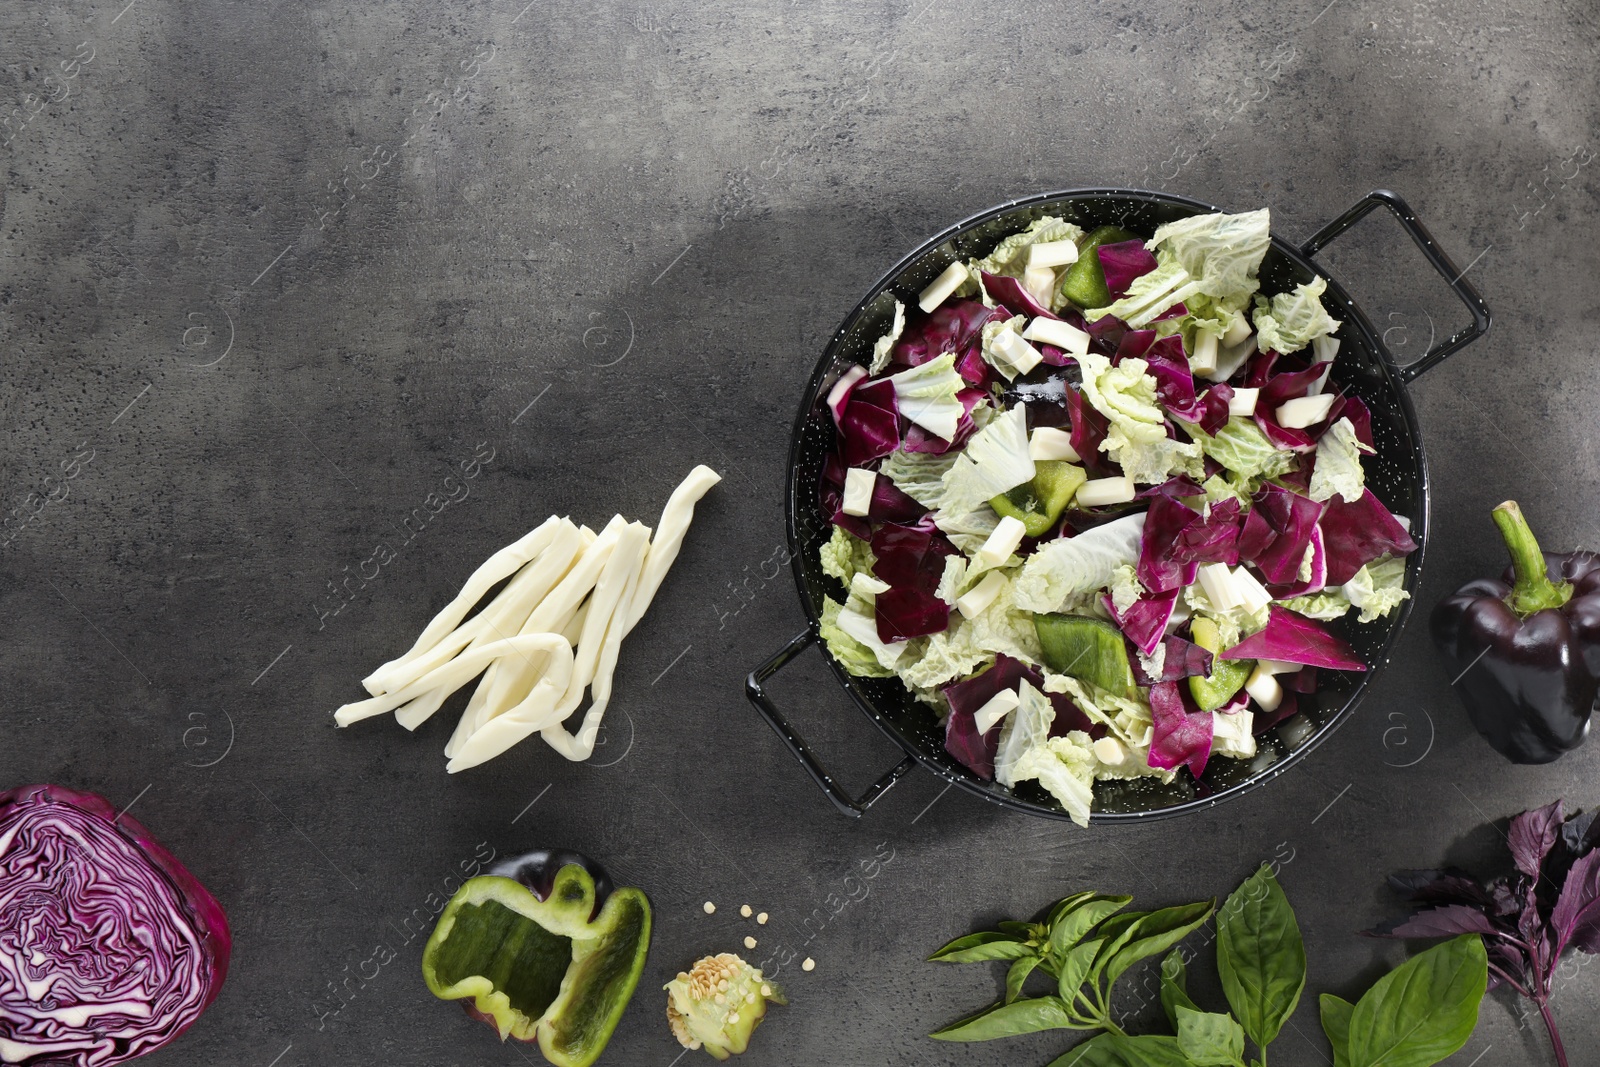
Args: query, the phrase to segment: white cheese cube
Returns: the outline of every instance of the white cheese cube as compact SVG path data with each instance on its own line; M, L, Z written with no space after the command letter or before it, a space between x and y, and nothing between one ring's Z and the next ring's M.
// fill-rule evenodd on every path
M1197 573L1198 580L1206 597L1214 607L1220 611L1227 611L1239 606L1241 601L1235 583L1233 573L1225 563L1209 563L1199 566Z
M931 312L946 300L969 277L967 267L959 262L954 262L948 267L927 287L919 295L918 304L923 312Z
M1272 675L1297 673L1301 670L1303 665L1279 660L1262 659L1257 661L1258 668Z
M1126 760L1129 753L1125 746L1117 739L1113 737L1107 736L1094 741L1091 747L1094 755L1101 763L1113 766L1119 766Z
M994 570L987 573L975 587L957 599L955 606L963 617L970 619L982 614L994 601L1007 585L1007 579L1000 571Z
M1283 701L1283 690L1272 674L1262 669L1259 663L1246 682L1245 689L1251 698L1266 712L1276 711Z
M1260 582L1242 566L1235 568L1233 574L1234 588L1240 604L1247 611L1253 613L1258 612L1272 603L1272 597Z
M859 468L850 468L846 475L841 510L848 516L865 517L869 514L873 493L878 475L875 471Z
M1076 244L1070 239L1056 241L1036 243L1029 247L1028 267L1048 267L1052 268L1072 264L1078 259L1079 253Z
M1030 266L1024 269L1021 282L1024 289L1040 304L1045 307L1050 307L1056 282L1056 275L1054 270L1048 267L1038 267Z
M1015 551L1025 535L1025 525L1012 515L1001 518L995 530L987 539L974 558L976 564L989 567L997 567L1004 563Z
M1036 317L1031 320L1023 331L1022 336L1026 339L1052 345L1074 355L1084 355L1088 350L1091 339L1089 334L1064 321Z
M1196 375L1203 375L1215 371L1217 367L1219 346L1216 336L1209 333L1202 333L1196 341L1194 351L1189 357L1189 364L1191 372Z
M976 729L980 735L985 734L1008 714L1019 706L1019 696L1016 690L1001 690L975 712L974 717Z
M1009 330L1001 330L994 338L992 345L994 350L1009 366L1016 374L1026 374L1042 362L1042 354L1032 345L1018 334Z
M1232 348L1241 344L1251 335L1252 331L1248 317L1241 314L1223 335L1221 341L1223 346Z
M1327 416L1335 399L1333 394L1319 394L1300 398L1292 399L1279 406L1275 414L1277 422L1285 428L1304 429L1323 421Z
M1079 487L1074 498L1079 507L1096 507L1132 501L1136 495L1136 489L1131 478L1124 476L1089 480Z
M1216 369L1201 376L1215 382L1222 382L1230 378L1256 354L1256 345L1254 335L1249 335L1243 342L1231 347L1220 347L1218 356Z
M1230 416L1248 416L1254 414L1260 391L1259 388L1237 388L1229 401L1228 411Z
M1064 460L1070 462L1078 462L1081 458L1071 444L1071 436L1069 432L1055 427L1038 427L1032 433L1029 439L1029 457L1036 461Z

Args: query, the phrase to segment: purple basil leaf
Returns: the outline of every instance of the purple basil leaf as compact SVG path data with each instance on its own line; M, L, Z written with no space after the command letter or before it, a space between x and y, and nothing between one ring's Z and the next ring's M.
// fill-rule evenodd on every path
M1467 933L1496 935L1501 932L1481 910L1465 905L1454 904L1425 910L1404 919L1387 921L1366 932L1367 936L1401 939L1415 939L1449 937Z
M1531 878L1538 879L1545 858L1557 840L1564 817L1562 800L1558 799L1545 807L1519 814L1511 819L1508 834L1508 845L1517 869Z
M1153 717L1153 738L1147 761L1151 767L1168 770L1184 765L1197 780L1203 774L1213 741L1213 714L1192 709L1187 702L1187 686L1181 686L1176 682L1166 682L1150 687L1149 696Z
M1328 568L1327 582L1330 586L1341 585L1349 581L1362 566L1386 554L1404 556L1415 550L1416 543L1369 488L1355 503L1347 503L1337 494L1329 501L1321 522L1327 552Z
M1568 873L1548 922L1555 937L1555 946L1552 958L1558 956L1567 943L1583 926L1594 922L1589 913L1600 901L1600 850L1579 858Z
M1314 621L1274 604L1270 610L1268 625L1262 630L1221 653L1223 659L1271 659L1339 670L1364 671L1368 669L1346 642L1326 630Z
M1413 902L1425 904L1465 904L1484 909L1492 904L1492 897L1477 881L1463 871L1451 869L1424 869L1402 870L1390 875L1388 881L1390 888L1401 896Z
M1125 296L1130 285L1135 279L1156 269L1158 265L1156 258L1146 249L1143 240L1137 239L1123 242L1099 245L1096 251L1103 269L1106 283L1114 300Z

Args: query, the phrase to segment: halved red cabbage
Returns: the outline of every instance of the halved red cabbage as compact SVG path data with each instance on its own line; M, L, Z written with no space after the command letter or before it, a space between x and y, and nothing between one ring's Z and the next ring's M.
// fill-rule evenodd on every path
M981 272L983 285L990 297L1013 316L1018 315L1055 319L1060 318L1039 302L1014 278Z
M1163 650L1162 669L1159 676L1151 676L1144 671L1139 657L1130 657L1130 665L1136 685L1148 687L1164 682L1173 682L1191 676L1206 676L1212 672L1213 656L1209 651L1180 636L1172 635L1163 639L1160 646Z
M1265 628L1221 653L1221 658L1231 660L1268 659L1332 669L1365 672L1368 668L1348 644L1311 619L1277 605L1273 605Z
M1148 759L1149 766L1167 771L1185 765L1197 779L1202 775L1210 754L1213 738L1213 713L1199 711L1188 698L1187 687L1172 681L1159 683L1149 688L1149 701L1152 709L1153 737Z
M0 1060L7 1064L107 1067L153 1052L176 1038L216 999L226 976L231 948L231 930L219 903L143 826L99 796L51 785L34 785L0 793Z
M1181 589L1175 588L1167 592L1149 595L1136 601L1124 612L1118 612L1109 596L1102 597L1103 603L1126 638L1144 655L1151 656L1161 642Z
M1284 585L1295 583L1314 531L1327 505L1268 482L1257 492L1238 539L1239 558L1254 564L1269 584Z
M861 467L895 450L900 444L898 405L893 382L885 379L855 385L850 391L836 419L839 441L839 452L848 467Z
M1137 239L1113 244L1101 244L1096 250L1103 270L1106 283L1114 300L1125 296L1133 280L1156 269L1158 265L1156 258L1147 250L1143 241Z
M1404 556L1416 550L1416 542L1369 488L1353 504L1336 495L1330 500L1321 522L1327 553L1327 585L1340 585L1349 581L1362 566L1385 555Z

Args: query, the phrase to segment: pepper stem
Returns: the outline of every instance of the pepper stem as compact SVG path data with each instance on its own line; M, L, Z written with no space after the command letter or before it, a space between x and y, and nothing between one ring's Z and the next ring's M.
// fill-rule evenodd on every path
M1550 580L1543 554L1531 529L1515 501L1507 501L1495 506L1492 514L1512 559L1515 580L1513 590L1508 600L1509 605L1518 615L1526 616L1543 610L1562 607L1572 597L1572 587L1568 582Z

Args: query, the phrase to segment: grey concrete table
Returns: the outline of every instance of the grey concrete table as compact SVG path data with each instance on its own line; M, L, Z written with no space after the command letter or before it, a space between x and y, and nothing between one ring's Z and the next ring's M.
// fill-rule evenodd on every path
M1307 936L1311 992L1357 993L1404 951L1353 936L1389 908L1380 877L1395 866L1498 860L1495 820L1554 797L1600 804L1595 745L1546 768L1511 768L1469 731L1418 619L1353 721L1290 775L1244 798L1179 822L1089 832L1008 814L916 772L857 824L840 820L743 700L743 674L802 626L781 553L780 495L793 404L824 339L877 273L929 232L993 202L1047 188L1116 184L1160 188L1241 209L1270 205L1278 232L1301 238L1376 185L1402 192L1481 287L1499 317L1494 333L1414 386L1433 466L1436 513L1424 598L1502 563L1487 509L1516 496L1554 547L1596 543L1596 489L1596 13L1588 3L1311 3L999 5L948 0L852 4L286 3L54 0L0 9L7 119L0 198L0 518L0 785L56 780L127 803L225 901L237 935L233 971L217 1006L152 1064L517 1064L536 1059L430 997L417 974L422 927L464 860L544 844L584 848L654 897L658 926L649 969L605 1062L667 1066L677 1061L658 986L698 954L761 939L754 956L815 957L816 971L782 968L794 1006L773 1011L749 1064L1042 1064L1070 1044L1062 1034L963 1048L923 1037L993 995L999 974L920 962L947 937L1088 887L1160 905L1225 893L1263 859L1276 859ZM328 717L372 667L403 648L478 561L552 512L599 524L616 511L652 522L671 487L698 461L723 471L660 598L626 647L605 746L591 765L572 765L535 742L471 774L444 774L445 715L410 735L383 721L336 733ZM1461 312L1392 222L1374 216L1327 256L1403 359L1459 325ZM897 757L811 660L780 677L782 698L847 783L863 786ZM1543 1035L1495 996L1459 1063L1548 1063ZM1600 1042L1596 970L1571 970L1554 1004L1577 1056ZM1310 995L1273 1051L1273 1064L1324 1064L1325 1048ZM774 916L759 930L737 917L744 901Z

